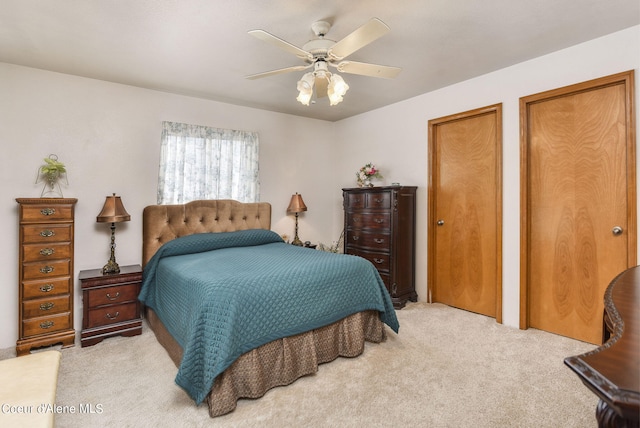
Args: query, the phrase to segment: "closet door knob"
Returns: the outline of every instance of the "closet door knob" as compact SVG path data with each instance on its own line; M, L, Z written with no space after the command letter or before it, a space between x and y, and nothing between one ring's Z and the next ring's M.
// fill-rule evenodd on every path
M614 235L620 235L624 232L623 231L622 227L616 226L612 229L613 236Z

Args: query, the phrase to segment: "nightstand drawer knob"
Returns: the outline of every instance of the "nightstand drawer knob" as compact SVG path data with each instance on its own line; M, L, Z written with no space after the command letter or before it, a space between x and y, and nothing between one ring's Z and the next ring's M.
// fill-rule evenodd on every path
M106 314L105 317L111 320L112 320L116 319L119 315L119 313L118 311L113 315L109 313Z
M376 238L375 237L374 242L378 244L384 243L384 239L380 238Z
M55 236L55 231L49 229L45 229L40 232L40 235L43 237L50 237Z
M54 208L42 208L44 209L40 210L40 213L45 216L50 216L54 214L56 212Z
M119 291L113 296L112 297L110 293L105 294L107 295L105 296L110 300L115 300L120 296L120 292Z
M53 290L54 289L54 285L52 284L45 284L39 287L40 292L41 291L44 292L49 292Z
M355 241L359 240L359 236L358 235L354 235L353 237L352 235L352 239Z
M375 258L373 259L375 263L380 264L384 262L384 259Z
M39 305L40 310L42 310L44 311L52 309L55 305L53 302L47 302Z
M39 324L39 325L41 329L48 329L54 326L54 322L52 321L47 321Z

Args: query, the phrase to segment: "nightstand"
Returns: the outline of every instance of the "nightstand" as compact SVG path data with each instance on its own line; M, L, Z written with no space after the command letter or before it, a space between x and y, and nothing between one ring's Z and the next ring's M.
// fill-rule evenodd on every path
M127 336L138 335L142 333L141 305L137 298L140 291L142 279L142 270L140 265L120 266L120 274L103 274L101 269L85 270L80 272L78 277L80 281L83 295L83 328L81 334L81 347L90 346L100 342L105 338L118 335Z

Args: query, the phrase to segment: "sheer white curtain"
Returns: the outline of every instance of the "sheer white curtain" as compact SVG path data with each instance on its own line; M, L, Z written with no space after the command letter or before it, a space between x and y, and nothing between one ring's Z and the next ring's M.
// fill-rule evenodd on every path
M158 204L180 204L199 199L233 199L243 202L255 202L259 201L258 134L254 132L238 131L172 122L163 122L158 188Z

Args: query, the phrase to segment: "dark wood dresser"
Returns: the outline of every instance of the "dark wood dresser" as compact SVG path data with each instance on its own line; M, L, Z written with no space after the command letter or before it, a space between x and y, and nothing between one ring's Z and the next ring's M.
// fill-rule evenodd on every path
M344 253L360 256L370 261L376 267L390 294L395 308L402 308L408 300L417 301L415 289L415 234L416 212L416 186L384 186L381 187L343 188L344 228L345 234Z
M566 358L565 363L579 376L582 381L599 399L596 411L596 417L600 427L640 427L640 267L634 267L623 272L612 281L605 292L604 329L603 345L588 353Z
M81 334L81 346L84 347L93 345L108 337L119 335L126 336L138 335L142 333L141 305L138 299L142 281L142 270L140 265L121 266L118 274L103 274L101 269L83 270L79 274L83 295L83 328Z
M65 198L17 198L19 209L19 336L16 346L16 352L18 356L29 353L31 349L61 343L64 347L73 346L75 342L75 333L73 321L73 306L74 210L77 199Z

